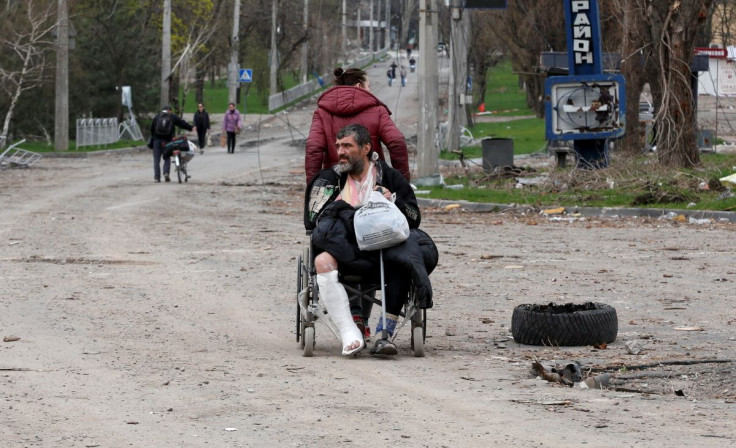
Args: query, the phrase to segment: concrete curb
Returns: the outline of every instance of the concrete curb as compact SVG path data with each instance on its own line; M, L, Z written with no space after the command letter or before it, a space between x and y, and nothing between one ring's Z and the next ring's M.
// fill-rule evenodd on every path
M627 208L607 207L565 207L565 213L559 216L569 216L574 213L584 217L631 218L647 217L652 218L662 218L669 214L682 215L689 219L691 218L696 220L711 219L716 221L725 220L736 224L736 212L680 209ZM453 204L459 204L463 209L474 212L499 212L511 210L529 210L539 214L542 210L537 207L527 205L488 203L477 203L466 201L455 201L417 198L419 205L423 207L432 207L441 208Z

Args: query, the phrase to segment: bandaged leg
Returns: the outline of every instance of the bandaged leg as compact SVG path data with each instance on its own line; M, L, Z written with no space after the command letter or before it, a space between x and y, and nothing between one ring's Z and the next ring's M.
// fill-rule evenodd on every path
M362 349L364 346L363 336L353 320L350 308L347 294L343 286L338 280L338 272L335 270L324 273L317 274L317 281L320 297L337 328L343 348L342 355L350 355Z

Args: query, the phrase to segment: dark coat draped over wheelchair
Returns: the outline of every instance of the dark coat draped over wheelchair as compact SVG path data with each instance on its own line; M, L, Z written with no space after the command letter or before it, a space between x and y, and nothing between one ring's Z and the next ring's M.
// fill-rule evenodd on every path
M318 250L327 252L338 260L340 274L361 274L378 272L379 262L379 251L359 251L353 225L353 219L356 209L344 201L335 200L348 175L339 176L334 170L322 170L310 183L306 190L304 219L307 230L312 230L312 242ZM414 193L411 187L398 171L389 168L385 162L378 160L378 173L376 185L385 187L390 191L396 193L396 206L406 216L411 230L409 238L401 244L383 250L384 262L393 268L399 270L413 280L420 308L430 308L432 304L432 292L429 275L438 262L438 251L431 238L424 232L418 229L421 218Z

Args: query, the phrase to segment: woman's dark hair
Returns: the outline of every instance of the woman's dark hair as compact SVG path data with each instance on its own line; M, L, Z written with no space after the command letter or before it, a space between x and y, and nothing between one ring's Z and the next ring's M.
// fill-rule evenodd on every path
M367 79L366 72L358 68L348 68L347 70L343 70L340 66L334 70L334 74L335 78L333 82L336 85L341 85L354 86L358 84L364 84Z

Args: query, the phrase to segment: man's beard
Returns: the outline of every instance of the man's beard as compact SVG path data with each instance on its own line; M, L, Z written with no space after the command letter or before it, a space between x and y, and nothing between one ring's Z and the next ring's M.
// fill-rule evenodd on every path
M356 159L352 159L348 157L347 160L342 160L335 166L335 170L340 174L345 173L356 175L357 174L362 174L365 167L365 161L361 158Z

